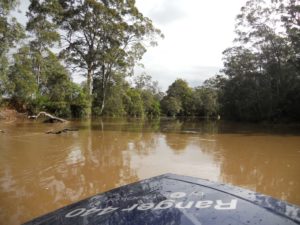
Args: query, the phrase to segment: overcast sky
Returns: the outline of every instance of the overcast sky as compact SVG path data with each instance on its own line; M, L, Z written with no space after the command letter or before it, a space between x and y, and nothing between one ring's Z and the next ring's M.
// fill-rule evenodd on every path
M152 20L157 28L161 29L166 38L159 40L158 46L153 48L149 48L142 61L145 66L145 69L137 69L135 73L140 73L144 71L153 77L153 79L159 81L162 90L166 90L169 85L177 78L182 78L189 82L190 86L198 86L206 79L216 74L222 67L222 51L231 46L234 38L234 30L235 18L246 0L148 0L136 0L137 6L141 12ZM23 21L26 21L24 14L28 6L28 0L22 0L20 9L23 13L16 16ZM74 80L78 82L85 79L75 76Z
M162 31L165 36L165 40L160 40L157 47L148 49L142 61L145 66L145 70L156 80L158 80L164 91L176 78L182 78L186 80L193 86L199 85L206 79L216 74L222 67L222 53L226 48L231 46L234 38L234 32L235 18L246 0L231 0L227 1L223 0L136 0L139 10L146 16L152 19L155 25Z

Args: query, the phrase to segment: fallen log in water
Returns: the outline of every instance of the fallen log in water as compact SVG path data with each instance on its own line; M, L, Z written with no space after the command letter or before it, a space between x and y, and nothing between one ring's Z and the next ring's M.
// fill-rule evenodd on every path
M39 112L38 115L29 116L28 118L31 119L37 119L41 116L49 117L48 118L48 119L43 122L45 123L50 123L59 122L64 123L62 122L67 122L67 120L57 117L54 116L46 112Z
M47 131L46 134L58 134L65 133L71 131L78 131L78 129L76 128L63 128L65 129L55 131L51 130L52 131Z

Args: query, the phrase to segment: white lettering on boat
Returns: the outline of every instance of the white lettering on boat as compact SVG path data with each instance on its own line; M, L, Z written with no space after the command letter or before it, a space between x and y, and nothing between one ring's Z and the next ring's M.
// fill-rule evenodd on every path
M113 212L114 211L115 211L120 208L107 207L109 208L104 208L102 211L97 214L98 216Z
M86 212L80 215L83 217L86 216L90 214L96 213L102 210L103 209L95 208L96 207L86 210Z
M238 200L234 199L232 200L228 203L223 203L222 200L217 200L216 202L217 204L215 205L215 209L220 210L229 210L236 209L237 201Z
M167 209L173 207L175 202L174 200L165 200L161 202L157 204L157 206L153 209L156 210Z
M153 210L164 210L172 208L183 209L193 209L191 208L200 209L206 209L210 208L216 210L235 210L237 207L238 199L230 199L225 201L223 200L219 200L211 201L213 200L191 201L182 201L178 202L179 198L187 197L186 193L180 192L176 192L169 195L169 197L174 199L167 199L160 202L156 204L152 202L136 204L132 205L127 208L110 207L102 208L98 208L94 207L89 209L85 208L79 208L67 213L65 216L67 218L71 218L79 216L83 217L92 215L95 216L101 216L119 210L122 212L130 212L134 210L142 211ZM177 201L173 200L176 199Z
M65 215L67 216L64 216L68 218L71 217L75 217L80 215L87 210L84 208L78 208L80 209L76 209L72 211Z
M182 192L175 192L170 194L170 198L181 198L186 196L186 193Z
M200 209L203 208L207 208L211 207L211 206L213 203L213 201L205 200L207 201L198 201L195 205L195 207Z
M127 212L134 210L138 205L139 204L134 204L134 205L126 209L122 209L122 211L129 211Z
M141 204L137 209L137 210L141 210L142 211L151 209L156 205L153 203L144 203L146 204Z

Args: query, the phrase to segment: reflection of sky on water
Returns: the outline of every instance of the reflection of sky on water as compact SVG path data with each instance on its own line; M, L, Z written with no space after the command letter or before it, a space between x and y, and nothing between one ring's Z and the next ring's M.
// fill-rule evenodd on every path
M188 174L191 176L199 177L216 181L220 175L220 167L219 163L216 163L212 154L208 152L203 152L202 149L208 143L203 143L202 147L201 142L206 142L205 140L195 142L194 138L185 138L184 144L180 138L174 138L178 135L170 134L152 134L156 137L157 143L156 150L152 152L152 154L147 156L138 154L130 143L128 155L129 154L131 158L131 167L136 170L139 177L144 178L166 173ZM168 142L168 138L173 139L173 143Z
M0 178L0 185L1 189L5 192L9 192L13 187L16 183L16 181L15 181L13 176L12 175L9 167L7 166L5 166L2 172L3 172L2 176Z
M66 163L67 165L71 165L81 163L79 164L84 164L85 158L85 157L82 152L80 148L79 147L75 147L75 148L71 150L71 151L68 155L66 159Z

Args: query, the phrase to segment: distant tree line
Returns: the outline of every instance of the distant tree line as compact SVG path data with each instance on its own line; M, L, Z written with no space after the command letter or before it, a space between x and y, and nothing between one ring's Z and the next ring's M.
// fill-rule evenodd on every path
M19 5L17 0L0 0L0 102L6 102L20 111L35 113L42 110L64 117L107 116L153 117L166 116L175 117L179 116L190 117L222 118L243 121L300 121L300 6L296 0L270 0L266 3L261 0L248 0L236 20L236 37L233 47L227 49L223 52L224 67L221 74L205 81L198 87L190 87L186 81L178 79L173 82L165 93L161 92L157 82L152 80L151 75L143 74L133 77L133 68L146 51L146 46L155 46L157 38L164 36L154 27L151 20L141 14L136 7L134 0L68 0L64 1L52 0L31 0L27 13L28 21L25 28L10 13ZM87 78L80 86L72 81L71 73L81 74Z
M178 79L170 85L168 89L166 94L161 101L161 105L162 113L167 116L171 116L173 117L178 116L207 117L205 118L214 117L218 117L219 111L218 93L215 89L208 86L206 82L204 82L204 85L199 87L193 88L189 87L188 83L182 79Z

